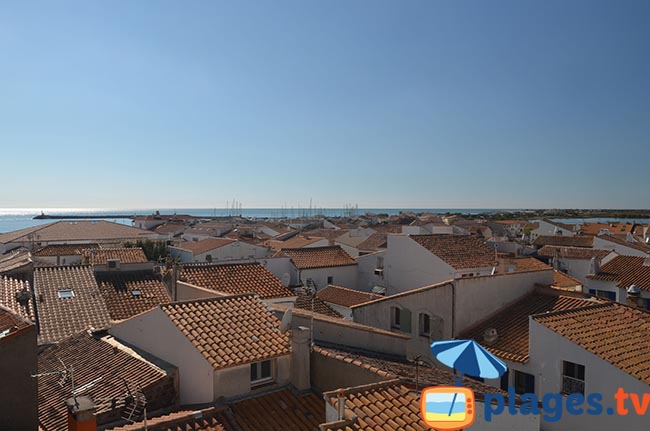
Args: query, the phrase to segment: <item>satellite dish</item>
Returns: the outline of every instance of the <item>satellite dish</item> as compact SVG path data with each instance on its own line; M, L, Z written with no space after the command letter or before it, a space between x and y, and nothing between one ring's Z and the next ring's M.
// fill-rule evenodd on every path
M291 326L292 316L292 309L287 309L284 314L281 321L281 333L285 333L289 330Z
M281 280L283 284L285 287L289 286L291 278L289 273L284 273L281 278Z

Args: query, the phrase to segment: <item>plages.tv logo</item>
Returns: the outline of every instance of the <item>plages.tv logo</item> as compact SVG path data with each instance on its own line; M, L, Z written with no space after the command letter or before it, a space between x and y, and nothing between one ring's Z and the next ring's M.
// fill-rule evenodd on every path
M459 375L455 377L455 386L438 386L428 387L422 390L420 401L421 416L425 424L431 428L442 431L454 431L468 428L474 423L476 413L474 392L468 388L462 387L462 375L467 374L475 377L488 378L498 378L506 372L508 366L473 340L453 340L432 343L431 350L434 356L442 363L458 371Z

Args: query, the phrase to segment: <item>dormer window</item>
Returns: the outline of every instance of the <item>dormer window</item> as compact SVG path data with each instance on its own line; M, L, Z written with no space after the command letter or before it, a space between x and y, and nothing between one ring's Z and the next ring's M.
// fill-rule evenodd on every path
M76 295L74 295L74 291L71 289L64 289L58 291L58 297L62 299L72 298Z
M273 380L272 371L272 365L271 360L262 361L250 364L250 377L252 386L263 384L269 382Z
M135 289L137 290L132 290L131 293L134 297L138 297L142 295L142 294L141 290L139 290Z

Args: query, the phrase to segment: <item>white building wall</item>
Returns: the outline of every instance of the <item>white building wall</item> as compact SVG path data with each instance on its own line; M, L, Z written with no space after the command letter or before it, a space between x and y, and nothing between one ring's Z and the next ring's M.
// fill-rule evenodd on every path
M607 241L606 237L598 237L598 236L594 238L594 248L601 249L612 249L620 255L629 256L636 256L645 257L649 254L640 250L610 241Z
M616 367L531 319L530 326L530 360L536 376L536 388L538 396L548 393L560 393L562 385L563 361L568 361L585 366L585 394L598 393L603 395L603 414L595 416L585 414L576 416L570 415L565 411L560 422L553 422L543 421L543 429L550 431L582 430L595 431L624 430L643 430L648 429L648 421L647 416L638 416L632 413L626 416L606 415L607 407L616 408L614 394L620 386L627 392L634 392L639 394L650 393L650 387ZM627 407L631 409L631 404L628 399Z
M258 262L279 279L287 286L296 286L299 282L298 271L288 257L274 257L272 258L267 258L257 259ZM285 273L288 277L289 282L285 284L286 278Z
M243 396L259 390L263 390L268 391L273 385L278 386L287 385L290 381L290 355L285 355L272 360L272 371L274 378L274 382L265 384L259 387L251 386L250 377L250 364L246 364L214 371L214 401L220 397L231 398Z
M356 258L358 278L357 283L357 289L366 292L371 292L372 288L376 286L386 287L386 281L388 278L388 269L385 263L386 250L381 251L365 255ZM375 268L376 270L382 259L384 260L384 265L383 274L375 274Z
M456 296L455 300L457 312L455 330L455 335L499 311L506 306L518 300L535 289L536 284L549 286L553 283L553 270L544 270L542 271L516 272L490 276L457 279L455 283L456 287Z
M455 278L455 272L453 268L405 235L388 235L388 245L385 257L385 276L387 290L386 294L391 295Z
M315 282L318 289L319 290L328 285L328 277L332 277L332 284L355 289L357 285L357 265L346 265L348 266L328 267L324 268L304 269L299 271L300 279L304 285L306 283L308 278L310 278Z
M116 324L109 331L113 336L137 347L176 366L179 372L179 382L180 404L189 404L208 403L214 401L213 390L213 368L169 319L161 309L157 308Z

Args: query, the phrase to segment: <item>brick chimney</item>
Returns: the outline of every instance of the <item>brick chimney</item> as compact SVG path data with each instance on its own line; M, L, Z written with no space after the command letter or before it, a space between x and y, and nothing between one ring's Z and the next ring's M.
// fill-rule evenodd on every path
M67 415L68 431L96 431L97 427L95 414L96 406L92 400L88 397L82 396L70 398L66 402L66 404L68 415Z
M297 391L307 391L311 389L310 378L310 329L302 326L292 329L291 347L292 345L291 362L291 382Z
M643 309L643 300L641 297L641 290L635 285L633 284L627 288L626 293L627 293L626 297L626 301L627 305L631 307Z

